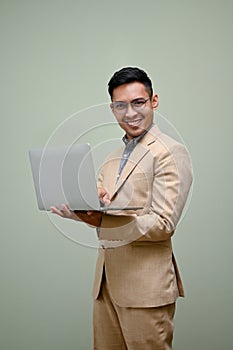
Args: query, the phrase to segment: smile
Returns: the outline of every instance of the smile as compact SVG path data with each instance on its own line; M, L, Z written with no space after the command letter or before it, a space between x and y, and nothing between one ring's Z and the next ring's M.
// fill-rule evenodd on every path
M137 119L129 120L124 120L125 123L130 126L135 127L139 125L143 119L144 118L135 118Z

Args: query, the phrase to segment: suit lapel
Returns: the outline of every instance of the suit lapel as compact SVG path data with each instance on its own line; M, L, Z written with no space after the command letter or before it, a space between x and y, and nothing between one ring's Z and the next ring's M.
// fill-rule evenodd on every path
M132 152L125 166L117 183L116 190L117 192L119 189L127 179L141 160L149 151L150 150L139 143Z
M111 198L112 198L128 178L138 164L145 156L150 150L150 149L149 145L155 142L156 139L161 132L160 131L159 129L155 124L148 132L136 146L134 150L132 152L125 166L117 183L115 185L112 181L113 188L111 185L111 194L112 194ZM116 178L118 173L120 161L120 159L122 155L122 148L121 151L119 151L117 155L118 159L114 164L112 170L113 177Z

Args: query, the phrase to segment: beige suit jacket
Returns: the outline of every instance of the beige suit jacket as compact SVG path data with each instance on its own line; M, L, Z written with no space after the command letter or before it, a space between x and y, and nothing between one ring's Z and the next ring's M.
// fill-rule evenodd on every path
M133 211L124 211L106 212L103 216L101 227L98 233L100 242L99 255L97 261L93 293L94 298L98 298L104 269L108 283L111 296L119 306L130 307L154 307L173 303L178 296L184 296L183 286L173 253L171 239L184 208L192 181L192 169L189 156L184 146L161 132L157 126L153 126L137 145L131 154L118 182L116 182L121 157L124 148L119 149L110 155L103 165L97 186L106 188L110 195L113 207L139 206L143 208Z

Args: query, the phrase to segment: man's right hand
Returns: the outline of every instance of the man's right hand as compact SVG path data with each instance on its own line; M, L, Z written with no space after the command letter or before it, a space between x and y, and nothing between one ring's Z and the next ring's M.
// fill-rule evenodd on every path
M72 211L69 207L68 205L63 204L61 209L56 208L58 207L52 206L50 208L51 212L58 215L63 218L70 219L77 221L85 222L87 224L94 227L100 227L101 222L102 218L102 212L98 211Z

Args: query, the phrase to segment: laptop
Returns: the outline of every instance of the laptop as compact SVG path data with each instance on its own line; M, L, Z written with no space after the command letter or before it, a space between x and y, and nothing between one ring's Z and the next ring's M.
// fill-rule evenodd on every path
M108 206L106 207L99 201L94 167L90 144L86 143L84 144L75 144L68 146L63 146L29 150L29 156L34 184L38 207L41 210L45 210L49 211L51 206L55 206L60 209L62 204L68 204L71 210L83 211L92 210L102 211L111 210L131 210L142 209L142 207L129 207L119 208Z

